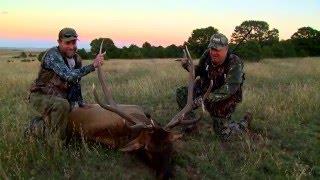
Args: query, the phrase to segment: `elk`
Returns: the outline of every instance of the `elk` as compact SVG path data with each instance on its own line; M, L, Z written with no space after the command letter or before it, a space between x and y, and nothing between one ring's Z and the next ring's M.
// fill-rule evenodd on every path
M140 106L134 105L127 105L117 104L113 99L110 86L104 80L102 71L100 66L97 70L98 78L102 88L104 99L107 103L103 102L98 95L95 87L93 83L93 92L96 103L90 108L76 108L72 110L69 116L68 132L79 137L80 136L84 137L88 140L100 143L114 149L118 149L125 152L136 152L143 155L144 159L149 163L151 167L155 169L158 176L162 178L170 177L171 172L170 163L170 154L173 152L172 143L183 135L172 130L175 126L183 124L192 124L198 122L200 118L190 119L185 119L185 114L193 109L193 91L195 80L194 66L189 52L186 46L184 52L184 56L189 58L189 67L188 99L185 107L171 119L169 123L163 127L144 112ZM212 83L205 94L204 93L203 99L207 98L212 88ZM102 47L102 41L100 48L100 54Z

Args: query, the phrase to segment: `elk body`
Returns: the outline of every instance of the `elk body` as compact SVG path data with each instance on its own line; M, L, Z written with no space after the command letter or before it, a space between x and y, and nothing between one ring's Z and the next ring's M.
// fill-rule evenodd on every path
M94 97L97 103L90 108L75 108L70 114L69 118L68 133L84 137L89 140L101 143L110 147L113 148L128 152L138 152L143 154L145 160L154 168L160 177L165 178L170 176L170 156L172 152L172 142L181 137L181 134L171 131L172 128L180 124L191 124L196 122L200 119L185 119L185 114L192 110L193 106L193 90L195 78L194 72L194 68L188 49L184 50L185 57L189 57L189 75L188 98L187 105L164 127L162 127L148 115L144 113L143 109L141 107L134 105L119 105L113 100L112 96L111 89L103 78L103 74L100 67L98 67L98 77L102 88L106 103L101 101L94 87L93 88ZM212 84L204 96L205 99L211 90ZM102 43L101 42L100 51L101 52Z
M89 108L77 108L72 111L69 115L69 120L68 131L78 136L83 136L89 140L99 142L108 146L112 148L117 148L122 147L128 143L128 140L136 135L140 131L144 129L130 129L126 124L125 119L113 112L102 108L99 104L94 104ZM150 126L151 124L150 120L145 114L141 107L134 105L119 105L123 112L139 120L140 122Z

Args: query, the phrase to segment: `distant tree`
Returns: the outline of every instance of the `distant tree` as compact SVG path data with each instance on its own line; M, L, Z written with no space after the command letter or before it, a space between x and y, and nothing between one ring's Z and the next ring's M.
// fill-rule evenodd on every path
M273 58L274 56L274 54L272 46L265 46L261 48L261 56L264 58Z
M42 59L44 55L46 52L47 51L42 51L44 52L40 52L37 58L38 60L38 61L42 62Z
M215 28L211 26L210 27L197 29L193 30L191 37L189 37L187 42L185 42L185 45L189 45L188 46L193 55L197 57L200 57L207 48L210 38L213 34L218 33L218 29Z
M315 39L320 38L320 32L317 30L310 27L302 27L300 28L299 28L297 32L294 33L291 37L291 39L313 39L313 38Z
M143 42L142 48L148 49L152 48L152 46L149 42L145 42L144 44Z
M27 56L28 55L24 52L21 52L19 56L21 58L26 58Z
M269 30L269 25L266 21L262 21L248 20L250 21L245 21L240 24L242 25L236 26L236 27L231 37L231 43L236 44L240 42L249 31L251 29L253 30L252 31L250 35L246 38L246 41L251 41L253 40L259 43L261 46L270 45L279 41L279 31L276 29Z
M317 30L310 27L301 27L303 28L299 28L297 32L296 32L291 36L291 40L294 45L298 56L319 56L320 54L320 31Z
M182 47L179 47L173 44L165 48L165 57L169 58L182 57Z
M129 52L128 47L125 46L123 47L120 49L119 48L120 51L119 58L124 59L128 59L129 57Z
M154 52L154 58L165 58L166 57L165 54L165 48L162 46L156 46L158 47L154 47L153 54Z
M264 41L262 43L263 46L270 45L275 44L273 43L278 43L279 41L279 30L274 28L274 29L268 31Z
M83 47L82 49L78 49L77 52L77 53L81 58L82 59L89 59L89 55Z
M144 58L151 58L153 57L152 52L153 47L152 46L149 42L144 42L146 43L143 43L141 50L142 53Z
M110 58L114 58L117 57L118 52L118 48L117 48L112 40L113 39L107 38L98 38L100 39L95 39L91 41L90 45L91 47L91 52L94 56L98 54L99 53L100 45L102 41L103 40L104 40L103 47L103 51L106 51L106 59Z
M140 48L136 45L133 44L129 46L127 50L128 50L128 57L131 58L140 59L138 58L143 58L143 55Z
M87 51L88 59L94 59L95 58L94 54L90 51L88 53Z
M281 41L278 43L273 44L271 47L274 57L282 58L291 57L295 57L296 55L296 53L295 48L293 44L290 40L285 40L287 41Z
M260 45L257 41L253 40L249 41L248 41L240 47L236 53L237 54L243 59L249 61L260 61L262 58L262 50Z
M36 57L36 55L31 53L31 52L27 55L30 57Z

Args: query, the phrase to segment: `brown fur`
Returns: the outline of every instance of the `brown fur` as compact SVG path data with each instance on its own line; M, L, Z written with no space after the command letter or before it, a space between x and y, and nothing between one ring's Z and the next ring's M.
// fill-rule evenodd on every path
M169 178L172 174L170 166L171 162L171 155L173 150L172 143L183 135L165 130L154 121L147 117L141 107L133 105L118 105L126 114L133 116L140 121L148 125L155 125L150 129L141 129L136 132L127 128L124 119L112 112L104 109L98 105L94 105L90 108L77 108L72 111L69 116L68 133L78 136L82 136L89 140L103 144L111 148L116 149L126 152L133 152L140 155L149 166L156 170L157 176L161 178Z

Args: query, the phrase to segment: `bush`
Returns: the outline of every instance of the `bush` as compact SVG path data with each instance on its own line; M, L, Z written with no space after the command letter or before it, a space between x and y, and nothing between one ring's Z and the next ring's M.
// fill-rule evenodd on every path
M42 59L46 51L42 51L44 52L40 52L37 59L38 59L38 61L42 62Z
M21 58L26 58L27 56L28 55L24 52L20 52L22 53L18 56Z
M238 54L242 59L250 61L260 61L262 58L262 51L261 47L257 41L248 41L248 42L242 45L239 49L236 54Z
M82 59L89 59L89 55L83 47L81 50L80 48L77 52L78 54L81 58Z
M281 41L281 42L273 44L272 46L272 50L274 55L274 57L282 58L289 57L295 57L296 55L295 49L293 44L289 41Z
M271 46L265 46L261 49L262 53L262 57L265 58L273 58L274 57L274 53L273 50Z

